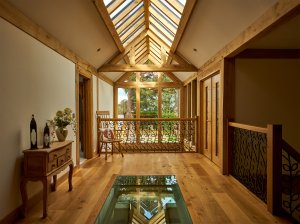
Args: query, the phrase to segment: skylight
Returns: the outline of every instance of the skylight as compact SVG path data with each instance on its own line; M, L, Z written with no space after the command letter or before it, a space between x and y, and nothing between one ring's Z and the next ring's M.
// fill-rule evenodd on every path
M143 40L139 38L138 42L143 44L141 45L137 43L132 46L139 46L139 49L135 49L135 56L140 57L144 55L148 52L159 61L161 60L163 51L169 51L173 41L176 35L179 24L186 2L186 0L113 0L103 0L105 6L120 41L125 48L138 38L143 31L146 36ZM150 33L153 37L149 37ZM141 46L143 50L141 52Z

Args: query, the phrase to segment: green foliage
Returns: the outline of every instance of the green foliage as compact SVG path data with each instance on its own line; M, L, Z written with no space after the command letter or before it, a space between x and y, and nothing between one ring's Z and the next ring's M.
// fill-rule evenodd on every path
M50 120L50 125L53 125L58 127L59 128L64 128L68 126L69 125L71 125L75 133L76 131L76 119L70 108L65 108L63 111L59 110L56 113L56 115L53 120Z
M158 118L158 92L157 88L140 88L140 117L149 118ZM178 89L174 88L162 88L162 118L174 118L178 117L179 105L179 94ZM135 89L131 88L124 89L128 99L123 99L118 105L118 113L123 114L127 117L131 117L135 114L136 106L136 98Z

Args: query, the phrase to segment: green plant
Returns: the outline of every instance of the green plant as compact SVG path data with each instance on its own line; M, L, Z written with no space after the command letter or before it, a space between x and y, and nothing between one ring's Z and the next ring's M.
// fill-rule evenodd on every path
M59 128L64 128L68 126L69 125L71 125L74 132L76 132L76 120L75 116L70 108L66 108L62 111L63 110L58 110L56 113L56 115L53 120L50 121L50 125L53 125Z

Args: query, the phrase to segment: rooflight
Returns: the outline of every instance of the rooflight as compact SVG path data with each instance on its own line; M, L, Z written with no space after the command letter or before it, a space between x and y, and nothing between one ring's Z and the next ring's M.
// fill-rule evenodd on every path
M104 3L106 7L108 7L116 0L103 0Z
M117 23L115 27L116 27L117 30L120 26L121 26L129 19L140 9L142 8L143 4L143 2L142 2L130 12L122 19Z
M113 20L126 8L135 1L133 0L127 0L119 6L115 11L110 14L111 19Z
M175 28L177 29L178 28L177 24L176 24L167 16L157 7L153 4L151 2L150 7L152 8L159 14L171 25Z
M181 14L176 11L169 3L165 1L159 0L165 7L177 17L180 19L181 18Z
M177 2L178 2L183 6L185 6L186 2L186 0L177 0Z

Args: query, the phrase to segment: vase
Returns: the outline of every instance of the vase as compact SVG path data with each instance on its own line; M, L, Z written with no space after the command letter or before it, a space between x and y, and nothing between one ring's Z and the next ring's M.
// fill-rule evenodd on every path
M56 131L56 135L58 139L58 141L62 142L65 141L68 134L68 130L65 128L57 128Z

